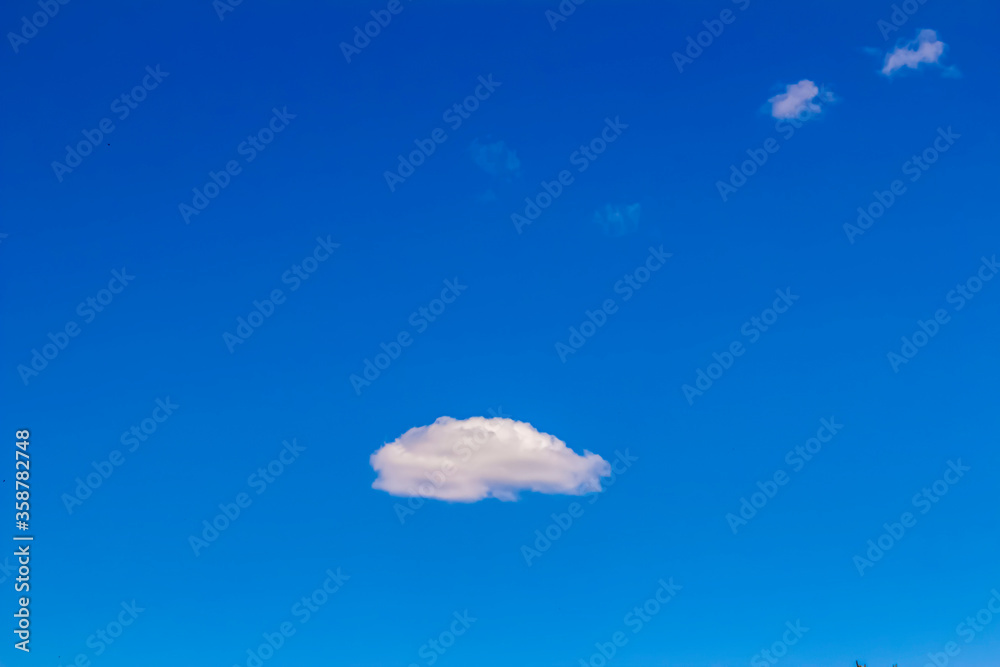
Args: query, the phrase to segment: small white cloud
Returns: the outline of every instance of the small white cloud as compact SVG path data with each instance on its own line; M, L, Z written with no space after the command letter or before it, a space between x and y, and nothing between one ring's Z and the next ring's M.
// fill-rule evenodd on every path
M795 118L806 112L815 114L821 111L818 101L831 101L834 97L829 93L822 93L816 84L809 80L802 80L797 83L786 86L786 92L768 99L771 105L771 113L773 117L781 119Z
M938 40L935 30L924 29L920 31L916 39L886 54L882 73L888 76L905 67L913 69L917 69L921 63L937 64L944 52L945 44Z
M615 237L623 236L638 229L641 212L641 205L637 203L626 206L607 204L603 210L595 212L594 221L602 230L605 235Z
M432 425L413 428L371 455L370 463L378 476L371 486L395 496L434 498L447 501L474 502L491 497L506 501L516 501L521 490L549 494L579 495L602 490L600 478L611 475L610 464L598 455L585 451L583 455L577 454L558 438L538 431L529 424L505 418L474 417L462 420L441 416Z
M471 153L476 164L490 175L503 175L507 174L518 175L520 170L520 162L515 151L511 150L502 140L496 142L483 144L476 138L470 146Z

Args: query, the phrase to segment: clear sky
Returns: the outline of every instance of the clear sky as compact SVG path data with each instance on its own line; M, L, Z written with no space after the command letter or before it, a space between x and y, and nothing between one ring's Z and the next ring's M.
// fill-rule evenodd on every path
M998 271L996 2L882 2L458 1L100 3L15 0L0 13L5 39L0 259L3 431L12 460L16 429L30 429L31 655L15 650L9 615L0 660L5 665L561 666L844 665L995 665L1000 651L997 478ZM487 451L423 499L407 499L407 485L434 472L407 465L408 446L451 447L455 436L499 428ZM18 609L13 556L0 557L3 610ZM545 442L556 448L529 460L512 443ZM13 459L0 477L12 497Z

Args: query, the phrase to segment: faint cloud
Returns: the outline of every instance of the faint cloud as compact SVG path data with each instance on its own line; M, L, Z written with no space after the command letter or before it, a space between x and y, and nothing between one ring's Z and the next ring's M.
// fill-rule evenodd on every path
M595 224L600 227L605 235L613 237L620 237L635 231L638 229L641 212L641 206L638 202L627 206L607 204L603 210L596 211L594 217Z
M490 143L482 143L476 138L470 146L470 151L476 164L490 175L508 175L519 176L521 163L517 156L516 152L509 148L503 140Z
M938 64L944 52L946 44L937 39L935 30L926 29L919 32L916 39L886 54L882 74L889 76L903 68L917 69L922 63L933 64Z
M601 478L611 475L610 464L601 457L587 451L580 456L555 436L539 432L529 424L506 418L473 417L464 420L441 416L431 425L413 428L371 455L369 462L378 475L371 487L395 496L432 498L458 502L474 502L491 497L506 501L516 501L521 490L549 494L578 495L601 491Z
M833 95L828 92L822 92L812 80L802 80L797 83L786 86L786 92L772 97L768 101L771 105L771 114L774 118L783 119L795 118L804 113L818 114L821 110L820 102L826 102L833 101Z

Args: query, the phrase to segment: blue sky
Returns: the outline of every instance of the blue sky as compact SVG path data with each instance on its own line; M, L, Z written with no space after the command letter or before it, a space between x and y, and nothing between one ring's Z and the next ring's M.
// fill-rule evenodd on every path
M995 378L1000 281L992 281L1000 239L995 228L997 7L989 2L13 2L3 12L8 103L4 109L1 421L12 450L16 429L31 429L31 655L15 650L9 633L0 660L6 665L993 665L1000 649ZM408 499L398 485L429 471L372 454L391 444L450 448L462 426L505 434L432 493L515 496ZM1 559L5 606L18 607L10 563ZM542 458L522 458L528 442L556 443Z

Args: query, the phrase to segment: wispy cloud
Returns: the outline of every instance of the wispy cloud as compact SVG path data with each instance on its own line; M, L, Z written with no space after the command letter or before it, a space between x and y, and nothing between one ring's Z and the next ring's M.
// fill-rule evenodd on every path
M916 39L886 54L882 73L888 76L904 68L917 69L922 63L933 64L938 64L944 52L946 44L938 40L935 30L924 29L920 31Z
M833 95L827 92L821 92L818 86L811 80L802 80L797 83L786 86L786 91L767 100L771 105L771 114L774 118L783 119L795 118L805 112L816 114L822 110L819 102L832 101Z
M638 229L641 212L641 205L637 203L625 206L608 204L601 210L595 212L594 219L595 224L608 236L617 237L623 236Z
M482 143L476 138L470 146L470 151L475 162L478 166L491 175L520 175L520 162L515 151L509 148L503 140L490 143Z
M371 486L395 496L434 498L447 501L474 502L491 497L507 501L517 500L519 492L527 490L548 494L580 495L601 490L601 477L610 476L610 464L598 455L585 451L583 455L577 454L558 438L538 431L529 424L505 418L474 417L462 420L442 416L430 425L411 429L394 441L383 446L370 457L370 462L378 477Z

